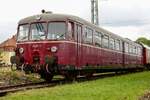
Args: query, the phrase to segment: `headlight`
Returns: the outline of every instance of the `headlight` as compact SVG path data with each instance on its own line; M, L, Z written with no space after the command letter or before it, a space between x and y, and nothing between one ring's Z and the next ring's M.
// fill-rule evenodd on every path
M19 52L21 55L24 51L24 49L23 48L19 48Z
M55 53L56 51L57 53L58 48L56 46L52 46L51 48L51 52Z

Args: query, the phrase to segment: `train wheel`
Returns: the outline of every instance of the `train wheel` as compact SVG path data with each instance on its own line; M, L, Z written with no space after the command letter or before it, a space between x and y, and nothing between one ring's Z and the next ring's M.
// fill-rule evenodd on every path
M146 64L148 65L145 65L147 70L150 70L150 64Z
M27 74L33 73L33 68L29 65L25 65L24 68L24 72Z
M87 79L91 79L93 75L92 71L91 73L88 73L85 75Z
M51 82L53 77L53 75L46 73L41 73L40 76L41 74L41 78L42 78L48 82Z
M74 72L67 72L65 75L66 80L71 81L75 81L77 77L77 74Z

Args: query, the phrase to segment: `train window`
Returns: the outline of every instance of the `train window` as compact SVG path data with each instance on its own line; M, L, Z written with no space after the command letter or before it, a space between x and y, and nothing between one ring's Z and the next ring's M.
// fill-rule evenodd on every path
M137 47L133 46L133 53L136 54L136 48Z
M85 30L84 39L85 43L90 44L92 44L93 32L93 30L89 28L85 28Z
M116 50L120 50L120 40L115 40L115 48Z
M76 29L78 36L78 42L82 42L82 26L78 24L76 25Z
M142 55L142 51L140 47L138 47L138 55Z
M135 54L138 54L138 51L136 46L135 49Z
M134 54L134 46L132 46L132 54Z
M31 37L29 38L32 40L44 40L46 36L46 31L47 27L46 29L46 23L33 23L32 25L31 23L30 34Z
M69 39L73 39L74 37L74 23L73 22L69 22L68 25L68 33Z
M66 23L64 22L50 22L48 26L48 34L47 38L50 39L59 39L57 40L61 39L65 39L66 27Z
M132 46L132 52L134 55L134 46Z
M132 53L135 54L134 47L133 45L132 48Z
M115 40L112 38L110 38L109 41L109 47L110 49L114 49L115 47Z
M18 34L17 41L24 41L28 40L29 26L28 24L24 25L20 25L19 27Z
M96 31L97 32L94 32L93 40L94 40L95 45L100 47L101 45L102 38L102 34L101 33Z
M134 54L134 46L133 45L129 45L129 52L132 54Z
M109 37L106 35L104 35L102 39L102 46L106 48L108 48L109 44L108 46L109 42Z
M127 43L125 43L125 52L128 53L129 51L129 44Z
M122 45L122 41L120 39L120 51L124 50L123 49Z
M129 43L129 53L132 53L132 47Z
M134 46L132 46L132 54L134 54Z

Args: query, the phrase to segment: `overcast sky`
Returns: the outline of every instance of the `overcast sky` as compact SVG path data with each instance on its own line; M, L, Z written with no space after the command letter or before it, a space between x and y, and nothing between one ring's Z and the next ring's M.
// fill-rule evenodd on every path
M130 39L135 40L139 37L143 36L144 37L150 38L150 12L149 14L150 8L150 0L99 0L99 16L100 26L106 29L123 37L129 38ZM16 33L17 25L18 21L23 18L28 16L37 14L41 13L41 10L44 9L48 11L52 11L54 13L62 13L75 15L85 19L86 20L91 21L91 7L90 9L91 4L91 0L2 0L0 4L0 43L8 38L9 38L14 34Z

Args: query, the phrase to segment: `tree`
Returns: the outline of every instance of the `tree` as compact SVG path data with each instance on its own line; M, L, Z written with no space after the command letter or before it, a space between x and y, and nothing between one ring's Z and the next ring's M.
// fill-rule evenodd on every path
M141 37L137 39L136 42L142 43L148 46L150 46L150 40L148 40L148 39L144 37Z
M0 49L0 66L2 63L2 51Z

